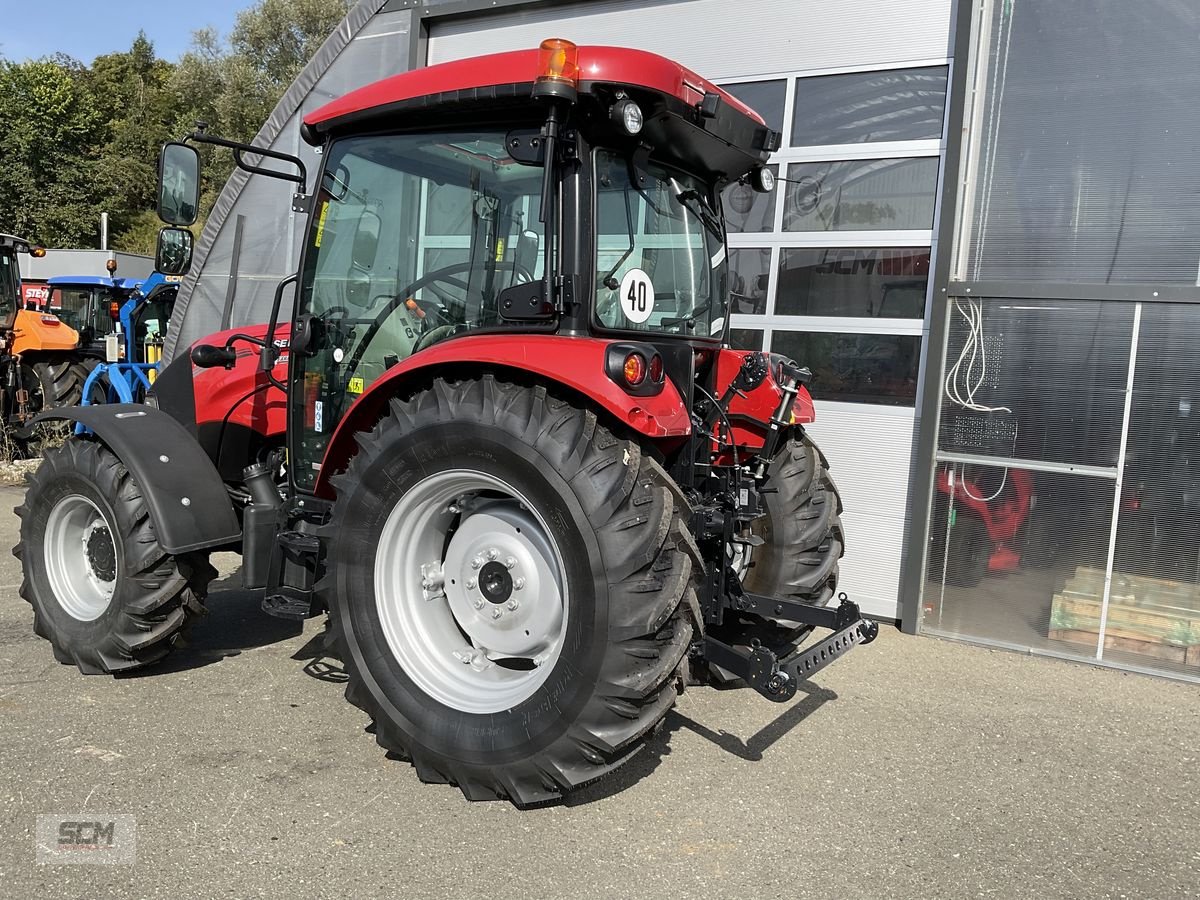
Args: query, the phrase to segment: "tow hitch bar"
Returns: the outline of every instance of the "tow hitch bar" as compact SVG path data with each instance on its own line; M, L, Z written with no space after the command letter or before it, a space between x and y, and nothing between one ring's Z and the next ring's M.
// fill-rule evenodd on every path
M739 677L766 698L775 702L786 702L793 698L801 681L808 679L856 645L870 643L878 634L878 624L862 618L858 606L841 593L838 608L818 607L796 601L779 599L746 593L737 599L736 607L745 611L831 629L835 632L819 643L798 649L782 658L756 640L751 642L747 651L707 636L704 645L705 659Z

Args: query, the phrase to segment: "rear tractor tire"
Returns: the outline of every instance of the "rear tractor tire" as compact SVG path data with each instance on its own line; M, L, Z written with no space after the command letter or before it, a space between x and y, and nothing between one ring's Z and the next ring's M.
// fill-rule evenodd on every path
M21 385L29 394L28 411L33 415L52 408L77 406L81 402L86 374L79 359L72 357L52 357L20 362L19 372ZM50 447L61 445L71 433L74 424L65 420L52 420L37 424L31 436L17 442L17 449L26 457L37 457Z
M822 452L807 436L791 437L780 447L772 461L762 496L766 513L752 522L751 533L763 543L743 550L744 555L734 561L746 591L772 597L783 597L818 606L829 606L837 595L839 564L845 546L841 521L842 503ZM786 656L812 632L812 626L744 614L735 619L730 615L714 635L737 646L747 647L753 639ZM734 677L716 666L707 669L717 683L729 683Z
M168 555L158 543L141 490L118 458L105 446L89 439L69 438L64 445L49 450L30 481L24 502L16 511L21 518L20 541L12 552L22 561L24 576L19 594L34 607L34 632L50 641L58 661L75 665L85 674L122 674L155 662L167 655L195 617L204 611L202 603L210 581L217 575L204 554Z
M318 587L330 612L330 637L349 674L346 696L374 719L377 742L390 752L411 761L423 782L456 784L470 800L508 799L521 807L551 801L614 770L632 756L670 709L685 673L687 650L700 629L695 587L700 571L699 553L686 525L690 509L668 476L634 441L613 434L591 412L536 387L516 386L488 376L434 385L409 399L397 400L373 431L359 435L360 450L345 472L332 480L338 496L329 527L326 572Z

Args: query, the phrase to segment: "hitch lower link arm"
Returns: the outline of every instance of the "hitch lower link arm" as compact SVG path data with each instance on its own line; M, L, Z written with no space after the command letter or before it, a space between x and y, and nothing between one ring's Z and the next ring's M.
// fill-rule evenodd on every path
M871 643L878 634L878 624L862 618L857 606L842 593L837 609L818 607L796 601L770 598L747 593L739 599L738 608L821 627L834 629L834 633L816 644L796 650L783 658L757 641L752 641L747 649L736 647L711 637L704 639L704 656L707 662L720 667L741 678L764 697L775 702L786 702L795 696L800 682L809 678L859 644Z

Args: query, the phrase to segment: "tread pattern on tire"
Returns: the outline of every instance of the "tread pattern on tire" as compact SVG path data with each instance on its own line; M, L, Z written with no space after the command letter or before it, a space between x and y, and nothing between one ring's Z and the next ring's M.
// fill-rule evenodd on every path
M52 643L56 660L76 665L84 674L114 674L132 671L158 661L167 655L204 609L203 602L209 582L218 575L204 553L169 556L158 542L142 491L119 459L104 444L74 437L61 446L50 450L31 478L23 503L14 510L21 519L20 541L12 552L23 564L23 578L19 593L34 609L34 632ZM61 477L80 474L91 480L113 508L122 536L124 576L118 580L113 602L119 608L105 639L90 647L73 646L51 626L31 583L29 568L39 562L34 557L42 552L41 535L34 534L32 507L41 492Z
M702 559L687 526L690 510L664 470L633 441L614 435L591 411L548 393L544 386L526 387L503 382L488 374L472 380L434 382L432 388L407 399L392 400L389 414L370 432L359 435L360 450L347 469L332 482L340 498L368 488L363 478L395 437L438 423L465 420L494 427L531 446L573 487L596 531L609 579L609 634L598 683L579 715L562 734L528 758L490 769L439 756L381 714L379 701L365 685L347 645L331 552L326 556L331 568L316 586L330 613L330 645L344 662L349 678L345 696L374 719L377 742L387 751L411 762L423 782L456 784L469 800L508 799L520 806L546 803L613 771L635 753L673 704L691 643L702 627L696 594ZM326 533L335 541L339 528L337 507Z
M839 561L843 553L845 539L841 522L842 502L823 455L814 443L806 437L791 437L777 454L771 468L767 486L776 490L767 500L778 504L778 520L787 526L783 534L764 534L771 548L769 558L756 550L744 582L747 590L772 596L782 596L826 606L837 593Z

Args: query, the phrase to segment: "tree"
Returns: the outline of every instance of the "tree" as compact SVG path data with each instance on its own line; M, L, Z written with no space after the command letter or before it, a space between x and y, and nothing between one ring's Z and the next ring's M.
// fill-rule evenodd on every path
M94 245L101 203L95 185L101 173L98 135L103 131L103 117L88 82L87 71L75 61L62 56L23 63L0 62L0 185L0 220L7 229L23 232L32 238L61 245Z
M152 253L156 231L154 211L158 151L164 141L190 133L198 120L208 122L213 132L248 142L254 137L289 84L346 13L354 0L260 0L240 13L227 43L211 28L194 33L191 49L175 64L158 58L144 33L137 34L127 51L98 56L89 67L63 54L18 64L0 59L0 230L18 232L52 246L97 247L100 212L109 212L113 248ZM229 153L204 147L207 160L201 217L208 213L233 166Z

